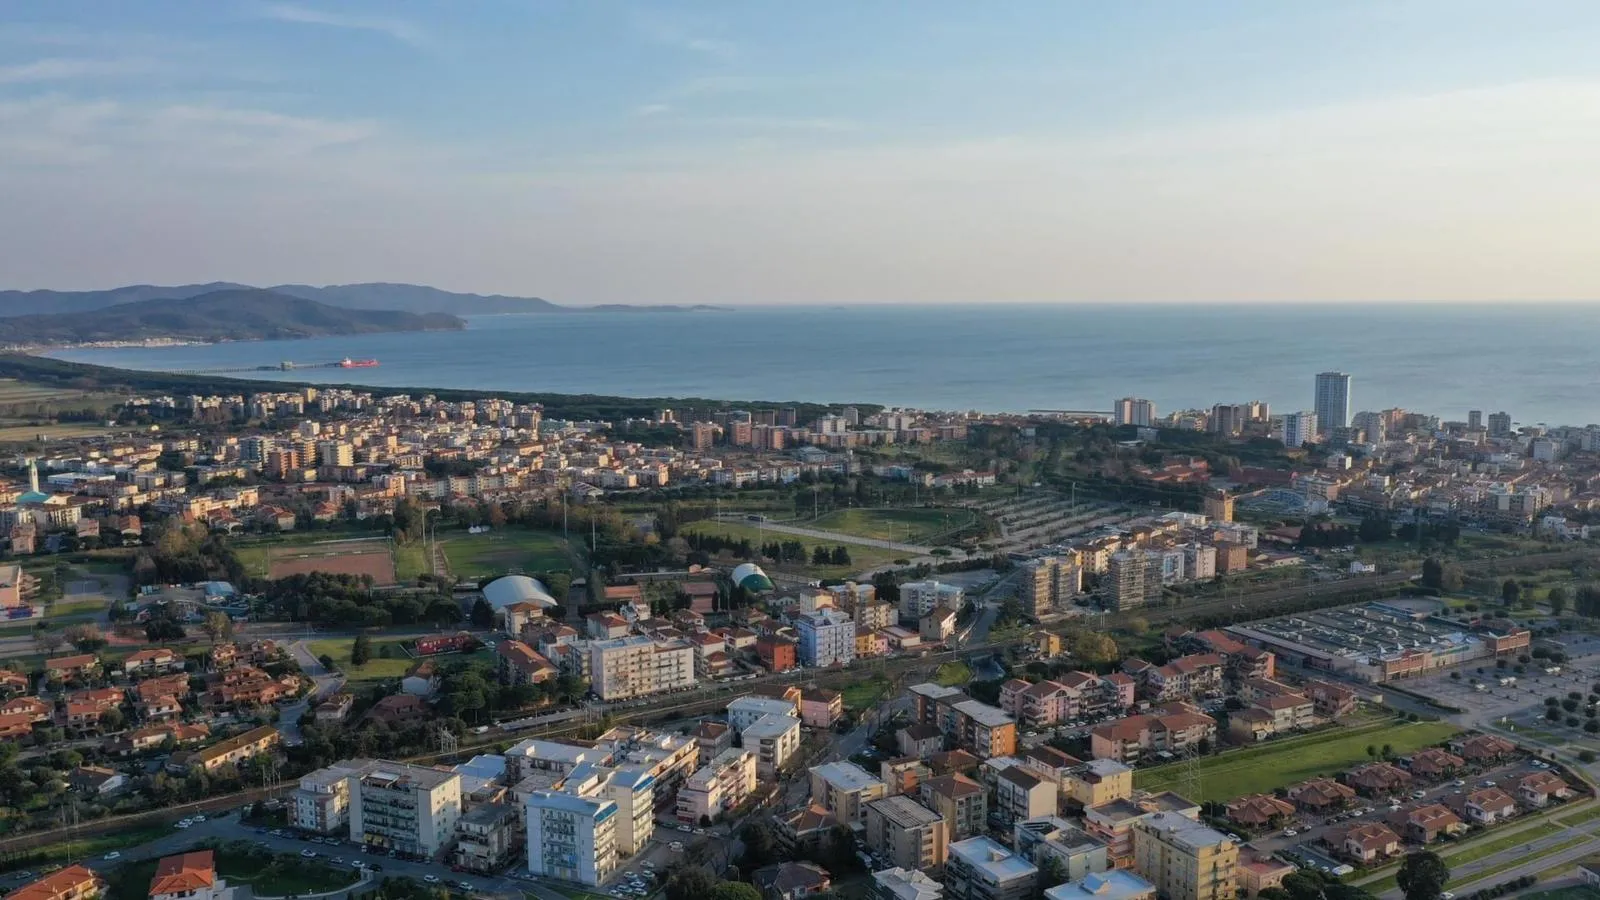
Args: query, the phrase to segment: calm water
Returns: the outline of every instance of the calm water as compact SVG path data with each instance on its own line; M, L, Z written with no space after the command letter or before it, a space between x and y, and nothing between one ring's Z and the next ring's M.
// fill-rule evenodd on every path
M189 347L61 351L58 358L136 369L197 370L375 356L382 367L357 371L324 369L247 376L307 381L619 395L878 403L945 409L1109 409L1113 397L1150 397L1160 411L1263 398L1278 412L1311 407L1313 374L1335 368L1353 374L1352 411L1399 406L1462 420L1469 408L1509 411L1521 423L1582 424L1600 420L1600 307L1519 304L1500 308L1371 306L1319 307L892 307L747 309L704 313L584 313L478 317L462 332L376 335Z

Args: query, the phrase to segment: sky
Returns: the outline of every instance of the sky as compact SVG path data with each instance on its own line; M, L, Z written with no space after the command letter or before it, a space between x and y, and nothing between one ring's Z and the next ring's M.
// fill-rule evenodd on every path
M1508 302L1600 299L1600 5L1590 0L1384 0L1373 2L1008 0L639 2L534 0L9 0L0 7L0 288L98 289L126 283L395 281L586 303Z

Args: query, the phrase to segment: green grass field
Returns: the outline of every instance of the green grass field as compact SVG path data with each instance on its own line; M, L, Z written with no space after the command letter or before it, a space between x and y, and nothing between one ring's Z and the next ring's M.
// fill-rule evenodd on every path
M961 685L971 681L973 674L971 670L965 663L958 661L951 661L940 665L935 674L934 679L935 683L948 687Z
M1600 889L1586 885L1577 885L1548 891L1520 894L1520 900L1600 900Z
M951 507L898 509L894 508L844 509L830 512L813 521L805 523L805 527L838 532L859 537L913 544L926 544L936 537L975 523L978 515L970 509Z
M374 640L372 644L373 658L360 668L350 665L350 652L354 642L353 638L316 640L309 644L310 653L319 658L324 655L330 656L342 672L354 683L383 681L402 678L415 661L406 652L403 646L407 640L386 638ZM389 657L385 659L381 654L384 647L388 647Z
M846 709L857 710L869 708L877 703L888 690L890 686L887 680L877 675L858 682L854 682L842 690L843 702Z
M453 574L467 576L494 576L513 570L527 572L571 570L572 561L566 542L558 535L548 532L505 527L485 534L474 535L463 532L448 533L437 538Z
M415 583L418 576L430 573L431 567L428 562L426 553L420 544L397 545L394 550L397 578L400 583L410 585Z
M1558 820L1563 824L1570 827L1579 825L1600 817L1600 802L1575 812L1569 815L1563 815Z
M896 559L905 558L906 554L890 550L836 541L823 541L765 530L744 522L702 520L685 525L682 531L710 535L719 535L732 540L748 539L754 546L763 541L797 541L805 547L808 558L814 547L819 544L831 550L835 546L846 546L851 558L850 564L841 566L823 566L801 565L797 563L771 564L770 568L787 571L805 572L809 576L821 578L846 577L867 569L891 563Z
M1547 821L1534 826L1498 836L1491 839L1466 844L1453 853L1446 849L1440 852L1441 857L1445 859L1447 865L1452 866L1460 865L1482 859L1510 848L1533 841L1564 830L1564 826L1552 821Z
M1444 740L1461 729L1447 723L1394 723L1387 725L1312 734L1209 757L1200 763L1201 796L1188 798L1197 802L1222 801L1286 786L1319 775L1331 776L1369 759L1366 746L1388 744L1398 756ZM1168 765L1135 772L1135 785L1144 790L1173 790L1184 778L1181 766Z

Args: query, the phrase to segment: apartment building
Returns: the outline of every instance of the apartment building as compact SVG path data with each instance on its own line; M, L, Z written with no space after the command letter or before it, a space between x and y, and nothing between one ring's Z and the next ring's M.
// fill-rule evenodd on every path
M1024 614L1039 618L1065 608L1074 596L1082 593L1083 567L1075 555L1043 557L1025 562L1021 568L1019 597Z
M976 700L967 700L950 706L952 714L945 730L957 748L968 750L981 759L1012 755L1016 749L1016 721L1002 710Z
M1236 895L1238 848L1226 835L1174 812L1157 812L1135 821L1132 826L1134 870L1155 885L1162 896L1172 900L1232 900Z
M1124 610L1142 607L1151 599L1160 595L1160 584L1157 580L1153 585L1148 583L1145 553L1137 549L1120 551L1110 555L1107 565L1107 573L1101 584L1108 604L1114 610Z
M603 883L620 866L616 838L618 807L609 799L579 796L571 793L541 790L530 793L525 800L527 864L529 874L594 886Z
M646 696L691 687L695 684L695 652L692 645L681 641L660 642L644 635L631 635L626 637L591 642L590 648L591 685L597 696L608 702Z
M384 761L353 776L349 796L349 833L350 841L411 856L431 859L437 857L453 840L462 808L459 775L451 771Z
M741 732L742 747L756 755L758 777L764 781L775 782L781 770L790 760L801 745L801 721L791 716L767 715L755 721Z
M520 819L516 807L502 803L481 803L468 810L457 822L456 842L451 857L453 864L471 872L486 874L497 872L514 860L522 849L517 838L520 827Z
M1012 827L1013 846L1018 853L1042 868L1050 859L1059 864L1061 873L1070 881L1076 881L1090 874L1107 871L1111 866L1106 843L1055 815L1015 821Z
M94 871L82 865L72 865L17 887L6 895L13 900L94 900L106 892L108 885L104 878Z
M736 808L754 792L759 784L756 754L747 749L730 748L725 750L695 772L679 790L677 796L677 819L685 825L700 825L703 819L715 819L718 815Z
M1217 725L1214 719L1191 706L1182 703L1169 706L1156 713L1131 716L1098 726L1091 730L1091 748L1094 759L1108 759L1124 763L1135 762L1152 753L1181 753L1191 748L1197 748L1201 741L1215 743L1217 736Z
M1011 679L1003 684L999 699L1000 708L1021 721L1028 728L1050 727L1071 719L1125 709L1133 705L1135 698L1134 680L1120 672L1107 677L1081 672L1072 672L1057 680L1046 680L1035 684L1019 679Z
M856 648L856 626L852 618L836 609L828 608L800 615L795 621L799 637L797 651L799 663L809 667L824 667L836 665L847 665L854 660Z
M950 839L950 826L941 815L902 794L872 801L866 805L864 841L871 851L887 860L893 865L908 869L936 870L944 866Z
M1059 786L1021 765L1012 765L999 773L994 779L992 811L1003 825L1009 825L1013 822L1055 814L1058 810Z
M1149 698L1156 701L1168 701L1221 692L1226 667L1224 658L1215 652L1182 656L1172 660L1163 666L1145 668L1142 673L1146 692Z
M1133 769L1125 764L1109 759L1092 759L1074 768L1064 780L1063 785L1067 796L1085 808L1096 806L1116 800L1130 797L1133 792Z
M281 733L271 725L255 728L202 749L185 754L180 751L169 760L169 767L176 766L188 771L200 770L212 773L226 765L238 765L260 754L270 752L281 743Z
M741 732L760 719L769 716L779 716L799 718L799 705L790 699L752 695L735 699L727 706L728 724L734 732Z
M947 895L954 900L1032 900L1036 890L1038 871L1032 863L986 836L977 836L950 844L944 878Z
M868 894L869 900L943 900L944 885L920 871L896 866L873 873L873 884Z
M951 839L960 839L984 833L987 827L987 796L982 786L959 772L924 779L917 787L917 795L921 805L937 813L947 823Z
M289 824L296 829L324 835L348 831L351 780L376 766L371 760L352 760L334 764L301 777L296 791L289 798Z
M900 586L899 615L902 624L914 625L935 609L940 607L960 611L964 601L962 588L932 580L905 583Z
M589 745L565 743L557 740L525 739L507 749L504 755L506 762L506 781L513 785L536 773L546 773L559 776L569 772L579 765L586 763L597 765L606 763L610 758L610 752L607 748Z
M888 795L887 785L854 763L837 760L809 769L812 802L832 812L839 822L848 824L863 821L865 814L865 804Z

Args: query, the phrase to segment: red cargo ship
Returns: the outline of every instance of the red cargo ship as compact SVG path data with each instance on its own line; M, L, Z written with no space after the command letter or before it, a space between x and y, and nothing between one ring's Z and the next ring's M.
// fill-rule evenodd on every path
M338 364L343 368L366 368L379 366L379 361L375 359L363 359L353 360L350 358L345 358Z

